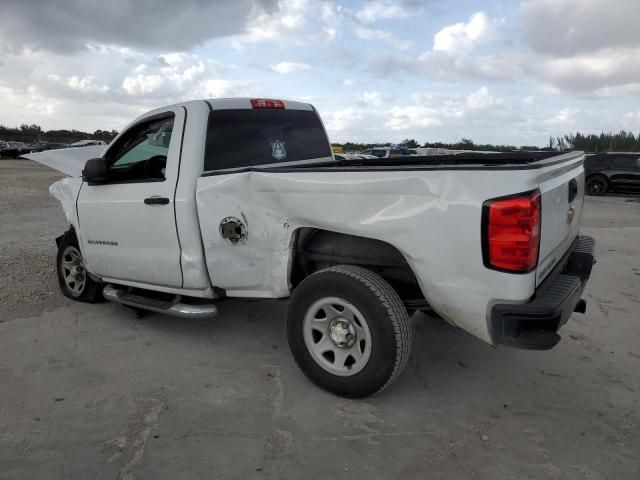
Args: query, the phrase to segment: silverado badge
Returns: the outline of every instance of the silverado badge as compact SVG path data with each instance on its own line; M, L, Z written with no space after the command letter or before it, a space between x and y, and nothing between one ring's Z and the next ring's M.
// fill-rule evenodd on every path
M287 157L286 156L285 142L279 140L275 140L271 142L272 152L272 157L276 160L281 160Z

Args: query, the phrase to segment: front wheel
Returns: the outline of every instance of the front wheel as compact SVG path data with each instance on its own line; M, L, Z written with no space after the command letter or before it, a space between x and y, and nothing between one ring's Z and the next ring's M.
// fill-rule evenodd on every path
M410 354L412 339L410 321L406 310L399 296L387 282L374 272L360 267L341 265L324 269L309 276L298 286L291 297L287 317L287 334L289 345L295 360L307 377L317 385L338 395L352 398L369 396L382 390L395 381L406 365Z
M74 300L87 303L95 303L102 300L102 284L91 279L85 268L84 262L75 233L70 230L63 238L58 248L57 259L57 270L60 289L64 295Z
M588 178L586 182L585 188L588 195L596 196L600 196L605 194L608 190L609 186L608 182L606 178L602 176L593 176Z

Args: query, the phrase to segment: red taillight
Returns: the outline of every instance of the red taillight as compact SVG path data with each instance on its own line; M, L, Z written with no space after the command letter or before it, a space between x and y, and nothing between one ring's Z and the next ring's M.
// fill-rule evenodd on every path
M256 109L284 109L285 107L284 102L280 100L268 99L251 99L250 101L253 108Z
M540 239L540 194L538 190L528 193L489 200L483 204L483 253L485 265L489 268L511 272L525 273L534 269L537 264Z

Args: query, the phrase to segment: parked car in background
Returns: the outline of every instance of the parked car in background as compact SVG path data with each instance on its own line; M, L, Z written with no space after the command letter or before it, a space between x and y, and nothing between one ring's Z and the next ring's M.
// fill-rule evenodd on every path
M591 154L586 156L585 163L585 169L586 179L585 190L587 194L597 196L606 194L607 192L619 190L633 190L640 191L640 153L623 153L607 152L609 153Z
M393 147L382 146L376 147L366 150L360 153L367 155L372 155L379 158L392 158L397 157L410 156L409 149L402 147Z
M337 160L369 160L373 159L374 160L380 158L374 155L358 153L359 154L347 153L342 153L338 154L334 154L334 158Z
M334 158L337 160L348 160L369 159L374 159L378 158L378 157L371 155L358 154L346 153L339 153L335 154L334 152Z
M67 148L68 146L67 144L50 142L46 141L39 141L41 142L36 142L28 146L30 153L34 153L44 151L58 149L63 148Z
M20 142L14 142L10 141L8 142L3 142L4 144L0 144L0 158L17 158L21 155L32 152L28 145Z
M82 140L73 143L68 146L73 147L84 147L89 146L106 145L106 142L105 142L101 140Z
M415 151L418 156L431 156L436 155L438 154L438 150L437 148L429 147L417 147L410 150L412 156L414 151ZM439 154L447 154L446 152L442 152Z

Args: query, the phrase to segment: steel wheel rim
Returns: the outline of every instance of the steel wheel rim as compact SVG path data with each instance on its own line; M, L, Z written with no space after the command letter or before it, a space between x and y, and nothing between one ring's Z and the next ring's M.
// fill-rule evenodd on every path
M316 363L327 372L339 376L351 376L360 372L368 363L371 353L372 343L370 330L364 317L354 305L344 299L336 297L324 297L313 303L308 309L303 322L303 333L305 346Z
M590 193L595 194L601 193L603 191L604 187L604 182L603 182L599 180L592 180L589 185L590 189Z
M86 272L81 254L77 248L73 246L67 246L64 251L61 258L61 269L64 282L72 296L77 297L82 295L86 281Z

